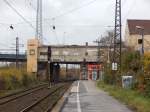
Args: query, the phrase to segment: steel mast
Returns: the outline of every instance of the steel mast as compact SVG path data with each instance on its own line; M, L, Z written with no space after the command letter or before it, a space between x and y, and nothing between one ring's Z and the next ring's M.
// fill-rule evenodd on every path
M113 47L114 51L113 52L113 63L116 63L117 65L117 70L121 72L121 59L122 45L122 30L121 32L122 28L121 30L122 25L121 18L121 0L116 0L115 15L115 27L114 34Z
M36 22L36 39L37 37L42 44L43 41L43 35L42 22L42 0L37 0L37 9Z

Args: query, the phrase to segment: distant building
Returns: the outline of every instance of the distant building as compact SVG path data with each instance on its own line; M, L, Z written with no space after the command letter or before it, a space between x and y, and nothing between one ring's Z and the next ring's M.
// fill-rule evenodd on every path
M146 52L150 52L150 20L138 20L130 19L132 20L127 20L127 23L125 33L125 45L130 47L134 49L134 50L138 50L141 51L142 45L140 41L142 38L141 34L142 32L141 33L142 30L136 28L136 26L140 26L140 27L144 28L144 51Z

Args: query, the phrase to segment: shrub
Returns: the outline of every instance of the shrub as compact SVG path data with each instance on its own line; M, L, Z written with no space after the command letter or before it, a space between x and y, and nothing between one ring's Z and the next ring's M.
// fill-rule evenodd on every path
M22 84L24 87L28 87L30 84L31 82L32 84L32 80L27 74L23 74L22 77Z
M148 80L145 88L145 95L146 97L150 97L150 80Z
M35 75L32 74L28 75L25 70L25 69L8 68L7 68L1 68L0 71L0 90L5 90L3 89L8 90L16 89L22 87L27 87L32 84L35 83L39 82L38 81L35 76Z
M13 88L13 89L17 88L21 86L21 83L17 77L13 75L10 75L10 81Z
M0 77L0 90L4 90L5 88L5 81L3 77Z

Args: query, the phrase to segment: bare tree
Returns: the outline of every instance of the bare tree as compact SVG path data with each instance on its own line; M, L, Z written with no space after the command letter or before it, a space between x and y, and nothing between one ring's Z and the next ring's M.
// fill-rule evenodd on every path
M113 38L114 35L113 30L110 30L106 32L106 35L101 38L100 41L103 46L110 46L112 42Z

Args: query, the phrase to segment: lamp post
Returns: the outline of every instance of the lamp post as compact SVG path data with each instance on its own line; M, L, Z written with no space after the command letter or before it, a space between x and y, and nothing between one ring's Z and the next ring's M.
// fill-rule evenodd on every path
M140 30L140 33L142 37L142 57L144 54L144 27L140 26L136 26L136 29Z
M143 59L144 57L144 27L140 26L136 26L136 29L140 31L140 35L142 36L142 42L140 42L142 45L142 54L141 52ZM142 63L142 71L144 74L144 65Z

